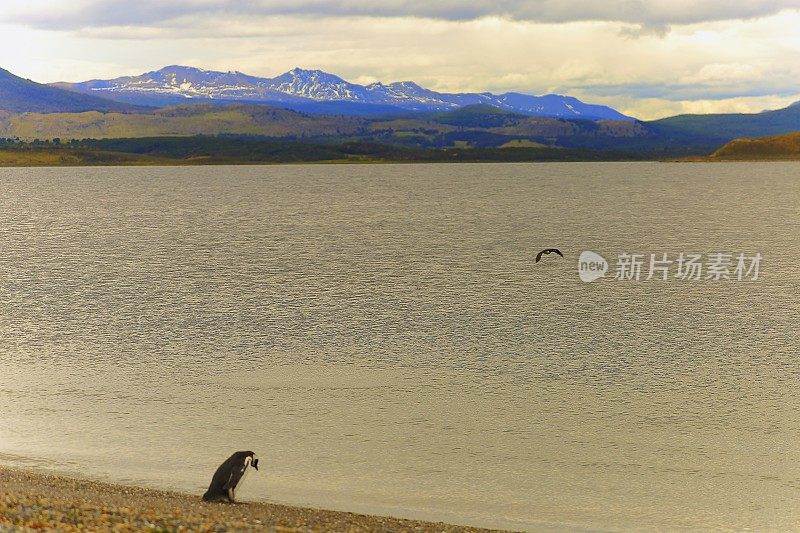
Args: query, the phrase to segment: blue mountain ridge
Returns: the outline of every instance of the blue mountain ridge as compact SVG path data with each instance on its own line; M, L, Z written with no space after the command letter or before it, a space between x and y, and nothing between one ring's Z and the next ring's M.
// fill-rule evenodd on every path
M356 114L384 114L393 112L424 111L449 111L469 105L484 104L525 115L574 119L603 120L635 120L607 106L588 104L570 96L551 94L539 96L511 92L498 95L490 93L442 93L427 89L411 81L406 81L384 84L379 82L366 85L351 83L338 76L318 70L293 69L273 78L260 78L235 71L223 72L173 65L137 76L130 76L107 80L93 80L77 83L57 83L51 85L80 93L98 96L124 103L155 106L185 104L192 101L207 102L211 101L263 103L277 104L302 111Z

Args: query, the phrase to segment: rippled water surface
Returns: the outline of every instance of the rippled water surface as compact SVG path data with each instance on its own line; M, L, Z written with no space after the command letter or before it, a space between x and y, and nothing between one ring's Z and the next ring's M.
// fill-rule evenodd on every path
M249 478L241 497L517 529L800 529L800 165L796 164L639 164L403 165L164 168L0 169L0 460L112 480L202 493L217 465L234 449L254 449L266 468ZM588 248L615 260L618 253L761 252L759 281L580 282L577 255ZM536 251L557 245L567 256L533 263Z

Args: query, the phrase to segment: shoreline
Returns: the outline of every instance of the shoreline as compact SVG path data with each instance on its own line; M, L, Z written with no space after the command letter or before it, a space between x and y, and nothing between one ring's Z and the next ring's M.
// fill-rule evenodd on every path
M607 159L603 160L577 159L553 160L554 159L506 160L462 159L453 161L439 160L389 159L384 160L372 159L299 160L293 161L250 161L171 159L131 159L123 161L94 161L61 159L57 160L37 159L22 161L5 159L0 150L0 169L73 168L134 168L181 167L238 167L257 166L261 167L314 165L319 166L364 165L395 165L504 164L508 165L521 164L562 164L581 163L604 164L627 163L800 163L800 156L796 157L752 159L744 158L718 158L707 156L672 158L634 159Z
M39 531L43 530L74 531L206 531L211 532L234 531L262 531L266 530L286 532L331 531L487 532L492 530L465 526L285 505L265 502L210 503L202 501L199 495L109 483L15 467L0 466L0 531Z

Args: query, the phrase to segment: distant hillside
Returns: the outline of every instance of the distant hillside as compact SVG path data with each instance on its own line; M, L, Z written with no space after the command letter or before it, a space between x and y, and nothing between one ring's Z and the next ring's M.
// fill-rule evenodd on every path
M474 104L452 111L432 115L431 118L439 123L462 127L485 128L489 128L503 126L517 123L521 120L527 118L525 115L505 110L486 104Z
M235 71L223 72L173 65L137 76L130 76L107 80L93 80L76 83L59 83L54 86L86 94L99 95L124 102L146 104L177 104L179 99L183 99L182 104L215 101L262 103L311 112L316 110L312 104L327 103L326 113L383 114L390 110L397 112L417 111L421 112L448 111L475 104L485 104L524 115L596 120L634 120L607 106L588 104L570 96L551 94L539 96L517 93L442 93L422 87L411 81L362 85L349 82L335 75L318 70L294 69L273 78L261 78ZM349 104L351 111L336 111L345 108L341 104Z
M697 115L680 115L659 120L648 122L648 126L666 138L672 137L703 140L723 143L736 138L778 135L800 130L800 106L794 104L786 108L753 114L719 114Z
M719 160L800 160L800 131L788 134L768 137L734 139L712 154L711 158Z
M332 117L321 115L310 115L289 110L257 105L240 105L226 106L196 105L161 109L143 113L102 113L95 111L76 113L29 113L14 115L0 116L0 137L31 139L67 139L175 136L188 136L204 134L245 134L274 137L296 136L301 137L354 134L363 128L363 122L355 117Z
M664 151L658 138L645 124L634 121L596 121L527 116L483 105L476 105L449 112L421 114L410 117L375 119L368 121L369 132L377 141L399 144L407 144L422 147L464 146L490 148L504 146L537 145L550 147L653 151ZM710 149L696 153L710 153ZM673 151L669 155L678 155Z
M94 111L116 111L123 112L135 110L137 107L94 96L85 95L33 82L14 75L0 68L0 110L15 112L31 112L44 113Z
M63 140L212 135L247 135L272 138L319 139L325 142L373 142L425 149L455 147L487 148L525 146L559 148L618 149L625 150L652 149L653 134L639 122L572 120L521 115L485 105L476 105L445 113L419 113L403 117L366 117L310 114L260 105L229 104L223 105L196 104L137 113L102 113L94 111L79 113L44 113L0 114L0 138L18 138L26 140L59 138Z
M223 136L193 136L189 137L168 137L71 141L55 143L42 141L30 143L0 141L0 166L84 165L167 164L195 165L200 164L257 164L303 162L441 162L445 163L468 162L588 161L641 160L641 155L621 152L578 149L557 149L534 146L521 146L509 148L461 148L425 149L368 142L323 143L317 142L277 140L249 137Z

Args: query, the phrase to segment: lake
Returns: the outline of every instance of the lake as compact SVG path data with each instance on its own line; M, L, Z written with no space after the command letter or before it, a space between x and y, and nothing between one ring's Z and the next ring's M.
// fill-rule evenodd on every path
M203 493L215 468L233 451L252 449L261 457L261 472L250 474L241 498L522 530L791 530L800 527L800 274L800 163L553 163L549 164L325 165L238 167L0 169L0 461L111 481ZM676 259L681 254L731 254L730 279L645 279L651 254ZM578 275L578 257L585 249L598 253L610 263L605 277L586 284ZM642 279L612 279L620 254L643 254ZM734 268L738 254L762 255L757 274L738 280ZM565 258L551 254L535 263L537 251L557 246Z

